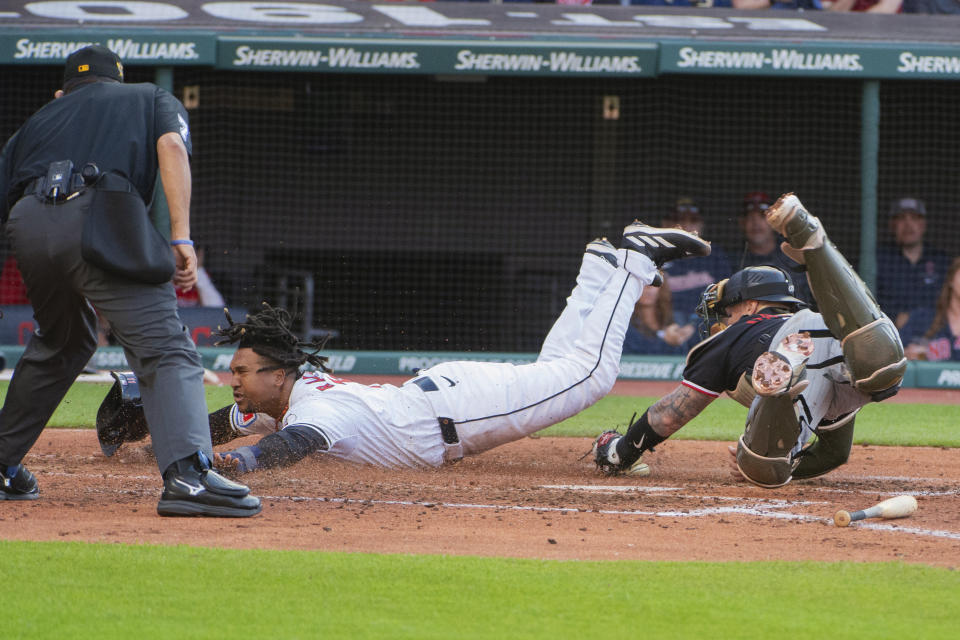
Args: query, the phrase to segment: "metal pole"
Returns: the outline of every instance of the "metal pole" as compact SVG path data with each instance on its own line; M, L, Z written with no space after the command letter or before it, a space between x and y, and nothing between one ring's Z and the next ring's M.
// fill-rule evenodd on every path
M877 198L880 113L880 99L879 94L880 84L878 80L865 80L862 85L861 106L861 236L859 274L871 291L876 291L877 266L876 257L878 233L878 221Z

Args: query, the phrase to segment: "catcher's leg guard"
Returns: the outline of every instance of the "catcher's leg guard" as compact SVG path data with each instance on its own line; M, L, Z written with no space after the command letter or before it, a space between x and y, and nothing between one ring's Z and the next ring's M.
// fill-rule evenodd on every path
M807 212L798 199L793 194L785 194L767 212L769 223L786 237L790 246L802 252L812 293L818 304L825 323L833 335L841 340L845 361L852 374L854 387L868 394L878 394L899 384L906 369L906 361L898 331L890 320L883 314L870 291L836 247L828 239L819 220Z
M792 471L791 450L796 444L801 431L801 427L794 406L792 397L788 394L776 396L758 396L754 401L748 414L745 433L739 438L736 457L737 466L745 478L751 482L765 488L773 488L785 485L790 481Z
M830 425L821 424L816 430L817 438L816 442L802 450L793 472L793 477L797 479L806 479L820 476L846 463L849 457L852 445L854 429L854 419L859 408Z

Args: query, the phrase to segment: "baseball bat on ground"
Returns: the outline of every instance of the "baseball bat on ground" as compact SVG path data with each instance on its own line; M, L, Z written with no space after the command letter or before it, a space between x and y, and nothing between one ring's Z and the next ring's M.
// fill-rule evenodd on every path
M917 511L917 501L913 496L901 495L884 500L865 510L850 512L840 509L834 516L834 522L837 527L847 527L851 522L870 518L880 518L889 519L905 517Z

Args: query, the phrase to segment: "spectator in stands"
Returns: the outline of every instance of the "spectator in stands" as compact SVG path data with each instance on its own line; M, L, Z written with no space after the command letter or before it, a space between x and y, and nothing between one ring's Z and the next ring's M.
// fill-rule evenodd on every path
M949 265L949 259L944 253L924 243L927 211L924 201L911 197L903 197L893 203L890 214L890 230L893 236L894 244L882 247L877 256L877 298L882 309L895 323L898 328L904 327L914 309L925 307L932 308L942 287L944 275Z
M710 256L694 258L669 262L663 266L663 270L669 277L674 315L681 315L685 318L696 318L696 309L702 292L709 285L730 276L732 272L728 258L720 247L713 245ZM692 198L680 197L662 221L664 227L678 227L689 232L694 232L703 237L704 220L700 209Z
M904 0L903 5L903 13L936 14L955 14L960 13L960 0Z
M214 284L209 274L204 267L205 247L197 247L197 282L193 289L186 291L176 287L177 301L179 307L210 307L225 308L225 300Z
M556 0L557 4L612 4L635 5L652 5L674 7L687 7L713 9L717 8L728 9L756 10L772 8L779 9L822 10L821 0L712 0L708 1L702 0Z
M30 304L25 285L14 255L11 252L7 257L0 272L0 305L26 305Z
M768 9L769 8L777 9L800 10L812 11L824 9L824 3L819 0L732 0L732 7L737 9L750 10Z
M823 0L823 6L825 10L836 12L865 12L891 14L900 13L903 5L903 0Z
M671 298L669 276L665 276L663 284L659 287L646 287L637 302L624 340L623 353L658 355L685 355L696 339L694 326L686 321L686 316L674 313Z
M744 248L736 269L740 270L748 266L774 266L785 272L795 287L794 296L813 308L813 298L809 288L803 266L786 256L780 249L782 239L767 222L765 212L771 202L766 192L756 191L747 194L744 198L740 218L740 225L745 237Z
M935 308L922 307L911 312L907 323L901 330L902 342L906 345L905 354L909 359L937 361L949 360L960 361L960 258L955 258L950 265L938 297Z

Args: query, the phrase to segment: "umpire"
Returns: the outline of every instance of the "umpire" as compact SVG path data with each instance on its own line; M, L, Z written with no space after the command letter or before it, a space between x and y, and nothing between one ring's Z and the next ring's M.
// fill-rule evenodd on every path
M67 58L62 88L14 134L0 153L0 213L24 278L37 327L16 367L0 417L0 500L30 500L38 498L38 481L20 462L39 436L53 412L95 351L97 320L94 308L108 321L138 379L163 485L158 511L159 515L244 517L257 514L262 507L246 486L225 479L209 467L212 451L199 354L178 317L174 284L188 290L197 282L197 263L189 227L191 141L185 108L173 95L150 83L124 85L120 58L104 46L94 45L77 50ZM170 211L172 249L150 223L145 203L151 203L158 170Z

